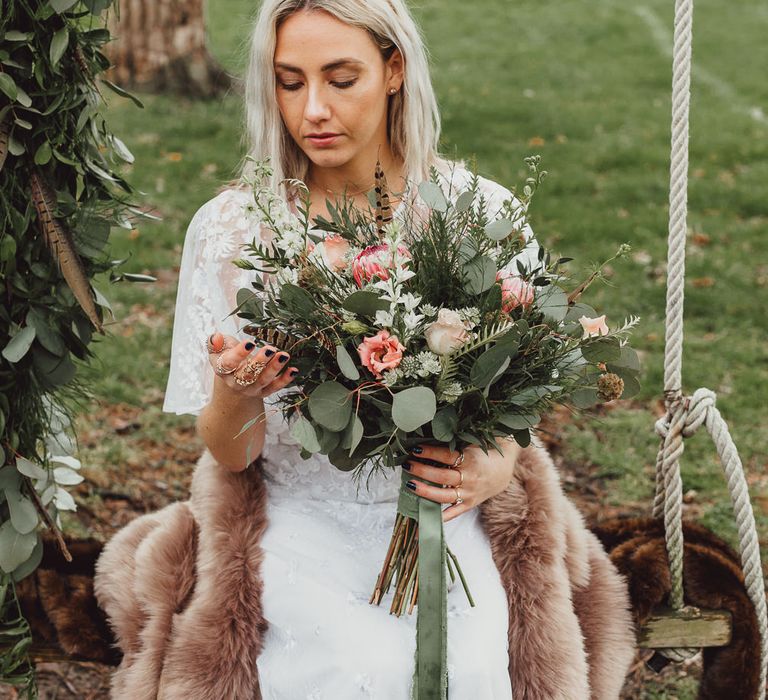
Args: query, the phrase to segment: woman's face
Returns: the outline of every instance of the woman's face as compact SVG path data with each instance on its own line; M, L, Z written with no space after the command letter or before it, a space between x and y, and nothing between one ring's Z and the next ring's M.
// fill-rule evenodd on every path
M346 24L323 10L302 10L291 15L279 26L274 60L276 77L276 97L283 120L291 136L314 164L322 168L333 168L358 163L368 168L372 157L375 162L378 146L388 150L386 123L389 89L402 87L402 57L397 49L385 64L376 44L364 29ZM319 134L335 134L330 138L312 138Z

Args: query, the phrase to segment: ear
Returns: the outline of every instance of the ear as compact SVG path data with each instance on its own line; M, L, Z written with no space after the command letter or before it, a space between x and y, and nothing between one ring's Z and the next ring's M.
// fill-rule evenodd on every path
M401 86L404 79L404 59L401 52L398 48L395 48L393 52L387 60L386 64L387 82L389 84L396 83L397 87Z

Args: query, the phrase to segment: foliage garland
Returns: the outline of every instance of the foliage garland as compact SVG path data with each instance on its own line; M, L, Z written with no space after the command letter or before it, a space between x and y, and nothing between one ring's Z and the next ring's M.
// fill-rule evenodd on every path
M27 653L33 639L16 597L15 584L33 572L42 560L44 528L51 530L65 559L72 560L61 533L60 511L76 511L76 503L67 488L82 482L71 429L73 410L89 396L77 377L78 364L92 357L93 330L104 333L105 310L112 312L106 299L90 282L98 274L109 272L109 280L152 281L152 277L115 272L125 260L109 260L107 246L112 226L131 229L136 218L151 218L130 201L134 189L112 169L121 162L132 163L134 158L123 142L108 130L102 111L106 104L101 90L104 86L143 107L139 100L100 75L111 65L99 48L112 39L101 17L117 0L0 0L0 280L3 302L0 312L0 681L17 686L26 697L37 698L34 668Z

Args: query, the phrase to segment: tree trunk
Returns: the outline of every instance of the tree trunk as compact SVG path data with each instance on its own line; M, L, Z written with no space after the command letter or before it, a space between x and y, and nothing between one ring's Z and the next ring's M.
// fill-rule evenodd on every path
M107 76L123 88L162 93L171 93L200 98L214 97L231 88L232 79L207 50L204 10L204 0L119 0L119 15L111 12L108 27L116 39L105 46L105 52L114 65Z

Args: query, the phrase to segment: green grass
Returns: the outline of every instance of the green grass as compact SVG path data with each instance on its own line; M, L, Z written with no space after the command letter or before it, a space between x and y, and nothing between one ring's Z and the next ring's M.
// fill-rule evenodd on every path
M640 4L606 0L573 4L496 0L473 4L442 0L423 0L414 7L430 47L435 85L443 117L443 149L463 157L477 156L480 173L510 186L525 177L524 156L539 152L549 175L534 203L532 225L544 243L575 259L574 277L585 275L591 262L609 257L622 241L632 244L635 258L615 264L612 285L591 288L588 300L615 325L631 313L643 317L633 340L643 356L644 378L641 400L596 419L580 419L564 430L569 459L594 464L594 474L608 478L610 503L650 504L656 447L650 403L662 392L670 112L672 3L652 0ZM748 469L763 541L768 542L766 392L768 388L768 354L766 346L768 183L768 118L756 119L749 112L768 103L768 84L759 68L768 64L768 13L758 0L746 0L740 13L724 13L716 0L698 0L695 13L688 226L698 242L689 241L685 317L684 388L690 392L702 385L713 389ZM194 211L230 176L240 155L241 106L236 94L213 102L192 102L174 97L144 96L146 110L112 96L109 123L136 154L136 164L126 174L164 218L160 223L141 223L137 238L121 230L114 238L114 257L132 256L125 269L163 276L157 284L100 285L118 313L112 335L97 344L98 362L86 372L93 387L95 406L118 403L153 407L152 431L158 441L170 426L191 425L194 418L166 416L158 412L167 373L175 282L185 228ZM712 446L702 434L689 442L683 466L686 489L695 489L701 520L735 542L727 497ZM209 2L211 47L233 74L242 75L252 4L239 0ZM120 449L84 449L84 460L119 475Z

